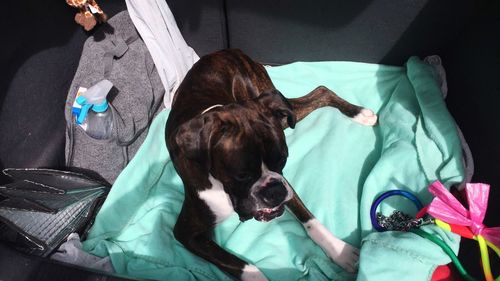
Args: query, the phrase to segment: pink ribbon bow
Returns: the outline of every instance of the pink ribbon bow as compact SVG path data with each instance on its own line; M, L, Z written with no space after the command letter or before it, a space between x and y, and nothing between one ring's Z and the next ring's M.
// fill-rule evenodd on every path
M483 223L488 203L488 198L490 186L488 184L476 183L472 184L470 183L466 184L466 191L469 207L468 211L440 182L436 181L429 186L429 190L435 197L428 208L428 213L434 217L447 223L469 227L473 234L477 236L481 235L486 240L500 248L500 227L487 228Z

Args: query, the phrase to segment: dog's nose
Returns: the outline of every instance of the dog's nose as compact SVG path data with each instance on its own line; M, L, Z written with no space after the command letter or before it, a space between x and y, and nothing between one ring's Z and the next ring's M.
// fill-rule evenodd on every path
M273 207L277 206L282 203L285 199L288 193L287 189L285 187L281 181L276 180L269 183L258 192L258 193L261 198L269 207Z

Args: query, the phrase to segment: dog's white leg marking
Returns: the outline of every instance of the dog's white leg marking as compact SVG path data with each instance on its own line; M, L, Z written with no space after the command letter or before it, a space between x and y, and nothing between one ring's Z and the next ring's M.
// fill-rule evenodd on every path
M266 281L268 280L264 275L256 266L252 265L245 265L244 269L243 267L243 272L241 276L241 280L244 281Z
M228 194L223 190L223 185L220 181L216 179L210 174L208 178L212 185L212 187L208 189L202 191L198 193L200 199L204 200L216 217L216 223L221 222L232 214L234 210L233 206Z
M359 258L359 250L334 236L330 231L315 218L314 218L303 224L308 234L315 243L319 245L328 256L337 264L345 270L349 272L356 272Z
M365 108L363 108L357 115L352 118L355 121L363 125L370 126L374 126L377 122L378 117L377 116L372 110Z

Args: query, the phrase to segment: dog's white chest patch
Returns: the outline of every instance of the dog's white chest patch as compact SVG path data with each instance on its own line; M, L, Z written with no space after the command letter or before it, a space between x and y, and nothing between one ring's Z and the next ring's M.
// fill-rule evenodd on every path
M208 178L212 185L212 187L208 189L202 191L198 193L200 199L202 199L209 207L216 217L216 224L222 221L231 215L234 211L234 209L228 194L223 190L223 185L220 181L216 179L210 174Z

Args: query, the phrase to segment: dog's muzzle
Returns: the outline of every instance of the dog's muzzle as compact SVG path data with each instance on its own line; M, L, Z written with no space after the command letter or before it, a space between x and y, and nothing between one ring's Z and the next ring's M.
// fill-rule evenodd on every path
M289 189L285 185L283 181L279 179L273 179L268 183L264 186L259 188L255 193L255 197L257 198L260 203L254 215L254 218L259 221L269 221L277 217L281 216L284 212L284 204L291 198Z
M288 194L288 191L281 180L277 179L273 179L273 180L269 182L266 186L262 187L257 193L258 198L262 200L266 205L271 207L275 207L283 203Z

